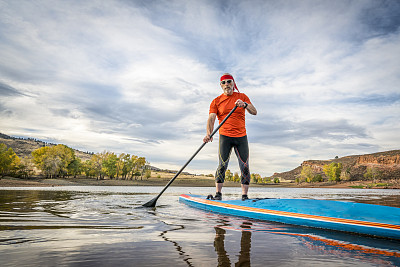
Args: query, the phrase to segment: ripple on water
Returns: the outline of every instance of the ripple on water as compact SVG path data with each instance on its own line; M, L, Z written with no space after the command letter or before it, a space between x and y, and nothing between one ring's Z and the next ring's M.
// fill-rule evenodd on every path
M220 264L232 265L237 264L260 266L298 265L303 266L324 264L329 266L348 265L374 266L379 265L400 265L400 242L294 226L252 220L209 213L189 207L177 201L180 193L187 193L188 188L172 188L159 199L156 208L144 208L140 206L154 197L161 188L146 189L142 188L101 188L68 189L64 191L48 190L0 190L0 260L2 266L41 265L112 265L163 266L167 265L180 266L216 266ZM387 191L333 190L298 190L276 189L271 190L253 188L251 197L304 198L330 199L363 202L395 201L398 196ZM240 188L226 188L224 198L240 198ZM211 193L214 188L191 188L192 193L203 194Z

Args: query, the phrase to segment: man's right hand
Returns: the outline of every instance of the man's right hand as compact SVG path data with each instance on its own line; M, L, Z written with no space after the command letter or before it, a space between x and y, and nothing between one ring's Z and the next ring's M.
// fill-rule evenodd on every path
M203 139L204 144L205 143L212 142L213 141L213 137L210 138L210 135L206 135Z
M207 122L207 127L206 125L207 130L206 131L207 135L203 138L203 142L205 143L212 142L213 140L212 136L211 138L210 136L213 131L214 127L214 125L217 115L216 113L210 113Z

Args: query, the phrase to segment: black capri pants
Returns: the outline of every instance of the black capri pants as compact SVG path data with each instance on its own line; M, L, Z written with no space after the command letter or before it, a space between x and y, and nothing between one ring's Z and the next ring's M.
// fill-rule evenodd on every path
M247 185L250 183L249 158L249 148L248 144L247 135L242 137L230 137L222 135L219 135L219 165L217 169L215 179L217 183L224 183L225 177L225 173L227 169L232 149L233 148L238 159L239 165L241 172L241 183Z

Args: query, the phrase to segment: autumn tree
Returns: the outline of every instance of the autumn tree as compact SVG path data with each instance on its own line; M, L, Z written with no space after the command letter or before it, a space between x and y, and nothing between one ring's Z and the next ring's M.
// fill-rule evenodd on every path
M152 172L150 168L149 167L151 166L147 165L146 164L145 171L145 176L148 180L151 176L151 172Z
M251 177L251 181L254 183L261 183L262 179L260 174L252 173L250 177Z
M145 157L139 157L137 161L136 168L137 168L137 172L141 173L140 174L141 180L143 179L143 175L145 170L146 162L147 164Z
M225 180L230 181L234 180L233 179L233 174L232 173L228 168L225 173Z
M129 166L131 165L130 162L131 158L130 154L126 154L122 153L119 157L119 168L121 176L125 180L129 172Z
M86 176L94 176L99 179L103 179L107 176L111 179L136 179L140 176L141 180L145 174L147 178L151 176L151 171L146 171L146 166L150 164L144 157L140 157L133 155L123 153L118 156L112 152L105 151L101 153L94 154L91 159L84 164L83 167Z
M373 181L374 184L378 178L379 180L382 176L382 172L378 169L373 167L368 167L365 174L364 175L365 178Z
M41 170L46 177L53 177L62 176L64 177L68 175L68 166L76 159L74 150L64 145L60 144L52 147L45 146L35 150L32 152L33 160L37 168Z
M311 167L312 166L303 166L302 169L300 176L300 181L303 181L309 183L311 182L314 175L314 173Z
M95 177L100 180L104 179L105 173L105 167L104 169L103 164L105 157L105 152L101 153L97 153L92 156L90 160L90 167L91 167Z
M6 175L14 174L18 167L20 163L20 159L19 158L15 153L12 148L8 148L5 144L1 143L0 146L0 173L3 178Z
M91 160L86 160L82 165L82 170L86 177L96 177L96 173L95 169L93 165L93 161Z
M50 147L46 146L37 149L32 152L33 161L37 168L40 170L47 176L48 171L46 170L50 167L46 166L46 164L48 161L47 159L50 155Z
M264 177L263 179L262 177L262 181L265 185L267 183L271 183L271 177Z
M20 177L27 178L33 174L34 172L34 165L32 161L32 157L30 156L26 156L20 159L20 164L18 165L17 176Z
M141 179L143 178L144 175L147 179L151 177L151 175L150 162L145 161L145 166L144 164L142 168Z
M76 158L75 153L73 149L67 146L63 145L57 145L52 148L55 150L55 155L60 158L61 162L60 170L59 174L64 177L68 176L69 168L70 164L76 160Z
M105 175L106 175L112 179L117 175L117 164L118 158L114 153L110 152L103 152L103 166Z
M239 172L235 172L233 179L234 182L240 182L240 177L238 173Z
M41 170L46 177L69 176L73 176L75 177L83 173L88 177L95 177L98 179L103 179L107 176L111 179L119 179L120 177L123 179L131 179L145 176L150 178L151 172L149 165L145 158L123 153L118 155L112 152L104 151L100 153L92 154L91 159L84 162L79 158L75 156L74 150L64 145L57 145L52 147L48 146L42 147L32 152L32 160L37 168Z
M314 172L311 166L303 166L302 169L301 173L299 177L299 182L306 181L304 182L311 183L318 182L322 182L322 175Z
M332 163L328 165L324 165L323 170L327 177L328 177L329 181L333 181L338 182L340 181L340 177L342 170L342 164L340 163L336 163L332 162Z
M77 157L71 161L67 168L68 172L68 176L72 176L75 178L83 172L83 164L81 159Z

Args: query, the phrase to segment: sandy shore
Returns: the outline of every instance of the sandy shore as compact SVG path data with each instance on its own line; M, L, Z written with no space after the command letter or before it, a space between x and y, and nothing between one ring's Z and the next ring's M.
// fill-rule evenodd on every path
M0 187L36 187L59 186L165 186L169 182L172 177L155 178L132 180L108 179L100 180L93 178L66 178L48 179L36 177L23 179L8 177L0 178ZM197 187L205 187L214 186L214 178L196 177L184 177L182 178L178 177L170 186ZM226 186L239 186L239 184L227 181Z
M150 177L149 179L143 178L143 180L121 180L111 179L98 180L94 178L87 178L83 177L75 178L67 178L47 179L38 177L34 177L26 179L22 179L9 177L0 178L0 187L43 187L66 186L165 186L173 176L173 174L169 174L162 177ZM268 184L251 184L251 187L282 187L305 188L359 188L400 189L400 181L395 181L391 180L389 185L374 185L369 181L357 181L337 183L330 183L300 184L290 183ZM215 185L212 177L186 175L177 178L170 186L193 187L212 187ZM224 185L226 187L240 187L241 184L227 181Z

